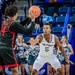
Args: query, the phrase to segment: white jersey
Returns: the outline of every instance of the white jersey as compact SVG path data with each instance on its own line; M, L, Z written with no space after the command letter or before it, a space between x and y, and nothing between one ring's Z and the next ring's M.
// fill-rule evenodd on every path
M44 56L42 57L47 57L53 55L55 53L53 53L55 42L55 37L52 33L51 36L50 43L46 41L43 34L42 33L43 39L40 44L40 50L39 55Z

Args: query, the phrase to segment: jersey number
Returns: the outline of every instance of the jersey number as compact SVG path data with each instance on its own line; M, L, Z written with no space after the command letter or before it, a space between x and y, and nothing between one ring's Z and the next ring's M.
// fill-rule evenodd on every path
M45 51L48 52L49 51L49 47L45 47Z

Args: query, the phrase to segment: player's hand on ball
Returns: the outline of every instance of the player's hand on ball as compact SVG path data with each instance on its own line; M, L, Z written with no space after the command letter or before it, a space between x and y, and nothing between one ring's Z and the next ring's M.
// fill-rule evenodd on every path
M39 17L41 13L41 9L37 6L34 5L30 7L28 11L29 13L30 14L35 16L35 18L38 18Z
M28 14L28 17L31 18L31 21L35 21L35 15L31 10Z

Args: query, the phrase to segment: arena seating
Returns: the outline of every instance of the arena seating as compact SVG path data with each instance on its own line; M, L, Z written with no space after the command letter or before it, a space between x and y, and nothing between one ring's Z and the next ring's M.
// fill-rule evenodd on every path
M72 16L75 16L75 7L72 7Z
M60 7L58 12L59 14L59 16L65 16L69 8L70 11L72 9L70 7L62 6L64 7Z
M56 19L56 26L63 26L64 24L65 16L58 16Z
M70 23L74 25L75 23L75 16L71 16L70 19Z

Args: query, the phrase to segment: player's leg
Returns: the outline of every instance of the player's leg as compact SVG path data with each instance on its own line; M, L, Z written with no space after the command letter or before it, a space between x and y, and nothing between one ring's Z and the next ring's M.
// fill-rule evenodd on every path
M50 64L48 64L48 69L49 75L52 75L52 68Z
M46 62L46 59L43 57L42 57L39 55L35 61L33 65L33 70L30 75L37 75L38 72L43 66Z
M16 56L14 53L14 50L13 52L11 48L8 48L2 52L6 53L3 55L4 62L4 66L11 69L11 70L13 74L14 75L19 75L18 72L18 65L17 61Z
M56 75L56 71L49 63L48 65L49 75Z
M19 75L18 71L18 67L14 67L9 69L12 71L13 75Z
M5 69L0 69L0 75L5 75L4 70Z
M49 75L56 75L56 71L49 63L48 65Z
M62 69L60 68L57 69L59 75L63 75Z
M34 68L30 75L37 75L38 71L35 69Z
M4 64L2 54L1 52L0 57L0 75L4 75Z
M49 62L54 69L58 71L59 75L63 75L60 62L59 61L55 55L53 55L52 57L51 55ZM53 61L53 59L54 59L54 60Z
M56 70L53 68L52 67L53 74L56 75Z

